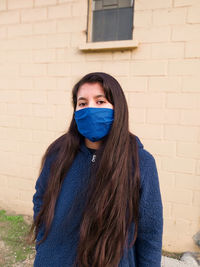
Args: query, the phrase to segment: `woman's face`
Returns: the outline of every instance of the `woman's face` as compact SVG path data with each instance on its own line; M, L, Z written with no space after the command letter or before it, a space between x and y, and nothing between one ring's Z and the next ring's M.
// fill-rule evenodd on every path
M99 83L95 83L89 84L91 83L86 83L79 87L77 95L77 102L76 111L87 107L94 107L109 108L113 109L113 105L106 99L104 91L102 87Z

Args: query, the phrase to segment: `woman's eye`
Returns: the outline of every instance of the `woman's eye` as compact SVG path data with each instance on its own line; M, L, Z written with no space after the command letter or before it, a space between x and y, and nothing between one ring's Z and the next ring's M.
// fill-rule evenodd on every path
M100 101L97 101L101 103L102 104L106 102L104 101L98 100Z
M79 103L79 106L85 105L85 103Z

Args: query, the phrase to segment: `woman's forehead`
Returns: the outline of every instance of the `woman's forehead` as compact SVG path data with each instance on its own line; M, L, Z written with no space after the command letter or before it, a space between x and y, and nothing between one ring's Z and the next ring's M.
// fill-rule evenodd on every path
M98 83L91 84L87 83L86 83L82 85L81 85L78 90L77 95L77 100L80 97L93 97L98 95L102 95L105 96L104 90L102 86Z

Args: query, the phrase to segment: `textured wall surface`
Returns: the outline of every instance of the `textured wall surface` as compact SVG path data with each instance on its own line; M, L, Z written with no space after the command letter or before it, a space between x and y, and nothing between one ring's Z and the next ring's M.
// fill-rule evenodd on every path
M78 46L86 41L87 17L87 0L0 0L0 162L0 206L26 214L32 214L32 196L34 192L34 185L38 175L41 157L50 143L65 132L72 117L71 92L72 87L77 80L88 72L97 71L107 72L114 76L120 83L126 95L130 112L130 129L140 137L146 149L150 151L156 158L164 207L164 225L163 248L170 251L198 250L191 237L200 229L200 72L200 0L135 0L135 7L133 39L139 42L138 47L131 50L83 52L79 50Z

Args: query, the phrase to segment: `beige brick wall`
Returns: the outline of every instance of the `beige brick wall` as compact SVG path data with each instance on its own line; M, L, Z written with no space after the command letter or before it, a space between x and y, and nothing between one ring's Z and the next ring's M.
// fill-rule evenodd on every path
M136 0L134 16L134 38L139 42L139 46L132 50L82 53L78 48L79 44L86 40L85 32L87 23L87 0L0 0L0 158L1 162L0 171L0 206L26 214L32 214L32 198L35 182L38 176L41 157L48 145L56 138L65 132L71 119L72 111L70 95L72 87L81 76L92 71L103 71L115 76L121 84L125 92L130 110L130 127L141 139L146 149L154 155L157 163L164 209L164 224L163 249L174 251L198 250L191 237L200 229L200 76L200 0Z

